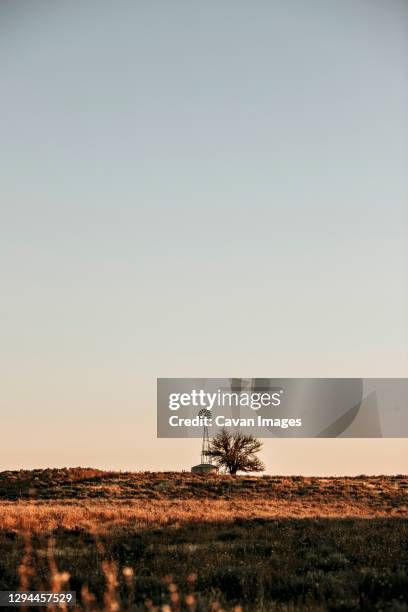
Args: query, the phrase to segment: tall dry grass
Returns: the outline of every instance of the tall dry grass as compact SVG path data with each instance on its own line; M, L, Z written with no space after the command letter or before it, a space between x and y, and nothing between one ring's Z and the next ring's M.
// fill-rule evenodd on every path
M78 597L77 609L91 612L129 610L172 612L232 611L237 612L333 610L376 610L408 612L405 595L408 590L408 506L407 499L408 481L407 477L329 478L245 477L241 478L192 476L188 474L123 474L77 469L0 473L0 589L75 590Z

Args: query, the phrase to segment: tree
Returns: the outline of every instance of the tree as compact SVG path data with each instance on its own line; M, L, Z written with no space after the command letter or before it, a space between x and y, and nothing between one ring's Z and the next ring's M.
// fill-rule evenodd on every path
M226 429L222 429L215 437L211 439L208 451L206 453L208 457L213 459L218 466L227 470L230 474L235 475L238 471L247 472L259 472L265 469L264 465L256 455L262 448L262 442L251 435L245 435L241 433L229 433Z

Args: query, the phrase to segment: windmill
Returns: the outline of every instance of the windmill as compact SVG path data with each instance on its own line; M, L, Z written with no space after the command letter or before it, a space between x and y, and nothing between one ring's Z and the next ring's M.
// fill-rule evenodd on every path
M218 473L218 467L212 464L211 459L208 457L209 443L210 445L208 427L206 419L211 418L212 414L210 410L206 408L201 408L198 414L203 423L203 431L201 449L201 463L192 467L191 470L194 473Z
M201 464L205 464L212 465L211 458L208 458L209 442L208 426L206 424L206 419L211 417L211 410L203 408L199 411L198 415L203 421L203 431L201 453Z

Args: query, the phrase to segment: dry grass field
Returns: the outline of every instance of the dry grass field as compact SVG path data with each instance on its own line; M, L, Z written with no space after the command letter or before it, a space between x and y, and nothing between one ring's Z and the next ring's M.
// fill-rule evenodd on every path
M365 610L408 611L408 477L305 478L301 477L200 476L187 473L118 473L79 468L75 469L0 472L0 590L18 589L35 590L76 590L79 603L77 609L97 610L230 611Z

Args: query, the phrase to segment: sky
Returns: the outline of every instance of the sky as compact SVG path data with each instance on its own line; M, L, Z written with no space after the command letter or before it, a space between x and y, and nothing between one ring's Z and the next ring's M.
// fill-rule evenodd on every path
M199 458L198 440L156 440L156 377L408 377L408 58L408 3L404 0L323 0L170 2L85 0L81 3L19 0L2 0L0 7L0 293L1 469L78 465L127 470L189 469ZM316 474L407 473L408 440L268 440L261 455L269 473Z

